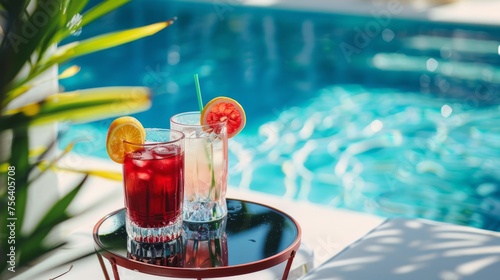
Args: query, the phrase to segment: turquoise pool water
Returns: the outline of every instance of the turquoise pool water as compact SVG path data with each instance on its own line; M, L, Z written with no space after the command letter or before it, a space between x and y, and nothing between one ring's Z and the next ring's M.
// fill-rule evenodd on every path
M369 16L363 17L242 7L237 1L201 3L145 0L132 3L83 29L77 40L103 32L142 25L175 17L179 18L174 25L154 36L130 44L77 59L60 70L77 63L83 70L75 77L60 82L65 90L118 85L149 86L153 92L152 109L134 115L146 126L167 127L170 116L179 112L198 109L192 76L198 72L205 102L218 95L230 96L240 101L246 110L248 123L244 131L230 142L230 183L233 187L250 189L286 197L386 216L420 217L500 231L500 107L499 86L500 82L499 29L486 26L431 23L396 19L396 15L382 9ZM72 126L62 129L61 146L76 139L75 152L105 158L104 141L110 119Z

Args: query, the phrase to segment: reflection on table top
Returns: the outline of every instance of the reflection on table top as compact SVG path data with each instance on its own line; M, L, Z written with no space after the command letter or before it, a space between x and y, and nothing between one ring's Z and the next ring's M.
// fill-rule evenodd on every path
M226 229L228 248L228 266L242 265L263 260L276 255L286 250L297 243L300 239L300 228L293 219L286 214L276 209L267 206L252 202L231 199L227 199L228 213ZM127 235L125 229L125 210L121 209L105 217L96 228L95 238L98 246L116 256L126 258L127 256Z

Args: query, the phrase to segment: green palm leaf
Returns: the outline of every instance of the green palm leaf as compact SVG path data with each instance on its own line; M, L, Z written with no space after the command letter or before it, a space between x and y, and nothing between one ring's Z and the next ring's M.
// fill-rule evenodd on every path
M77 186L54 204L52 206L47 212L33 231L24 241L21 248L22 252L19 264L22 265L34 259L39 251L47 252L52 249L43 243L44 240L52 230L56 226L72 217L66 210L83 186L87 178L86 175Z
M78 42L74 42L61 47L57 50L55 54L45 61L41 61L42 69L46 70L56 63L60 63L76 57L102 50L118 46L145 37L150 36L171 25L174 21L170 21L162 22L118 32L114 32L98 36L93 38Z
M29 104L17 109L9 111L3 116L0 116L0 131L16 127L24 127L30 125L38 125L56 122L66 121L77 122L87 122L126 114L130 114L148 109L151 104L149 89L142 87L104 87L71 92L52 96L40 102Z
M23 20L19 14L17 18L12 19L12 27L6 31L0 50L0 76L0 92L9 90L9 86L25 64L29 62L33 54L43 41L46 35L57 29L61 16L60 10L56 9L51 10L50 15L44 8L49 1L47 0L39 0L33 13L29 15L27 20ZM42 14L47 20L47 24L40 24Z
M131 1L132 0L109 0L101 3L93 7L86 12L82 16L82 20L78 27L81 28L108 13L114 10ZM68 23L76 14L81 12L89 0L76 1L66 0L67 4L67 9L64 10L64 14L66 15ZM62 28L58 34L53 38L53 43L59 42L71 34L71 29L67 28Z
M59 64L71 59L91 53L114 47L149 36L153 35L172 24L173 20L162 22L149 25L142 27L116 32L109 33L78 42L70 43L59 48L53 55L39 63L37 67L24 79L16 83L14 89L23 85L35 77L41 74L54 65ZM5 103L12 101L14 97L11 90L7 95Z
M19 239L17 266L21 271L44 257L62 244L51 246L44 243L53 228L73 217L66 211L83 185L87 176L97 176L113 180L121 180L121 173L84 168L76 170L66 167L59 167L56 162L71 149L64 150L61 156L50 159L46 153L57 145L55 141L47 147L37 147L36 151L30 150L29 130L31 126L61 122L86 122L143 111L150 107L151 100L149 89L141 87L111 87L90 89L52 95L41 101L29 104L10 110L6 109L11 101L28 93L44 81L35 79L51 68L76 57L124 44L156 33L172 24L173 20L117 32L110 33L62 46L51 52L47 51L57 45L74 31L127 3L132 0L105 0L84 12L85 7L89 0L0 0L1 35L0 42L0 135L9 130L12 137L8 158L2 158L0 165L0 175L4 176L10 165L16 167L16 235ZM48 205L49 210L36 226L34 231L29 233L21 232L28 198L28 188L49 168L56 170L72 171L84 174L85 178L66 195L61 198L52 205ZM6 210L7 194L4 189L0 187L0 206ZM77 67L60 75L60 79L72 76L78 72ZM0 238L0 251L4 251L7 246L5 238ZM0 278L3 278L7 263L0 264ZM5 221L8 213L0 211L0 218ZM42 24L43 19L47 17L47 22Z

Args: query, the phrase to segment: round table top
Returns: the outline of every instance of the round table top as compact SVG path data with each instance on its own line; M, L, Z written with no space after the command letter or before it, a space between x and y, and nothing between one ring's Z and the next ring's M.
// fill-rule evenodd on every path
M162 266L144 263L132 260L127 257L127 235L125 229L125 209L118 210L101 219L94 227L94 239L98 253L120 266L149 274L165 276L188 278L193 277L219 277L244 274L259 271L274 266L287 260L294 255L300 245L301 231L300 227L294 219L285 213L274 208L254 202L232 199L227 199L228 212L226 228L228 256L228 265L220 267L200 268L186 268Z

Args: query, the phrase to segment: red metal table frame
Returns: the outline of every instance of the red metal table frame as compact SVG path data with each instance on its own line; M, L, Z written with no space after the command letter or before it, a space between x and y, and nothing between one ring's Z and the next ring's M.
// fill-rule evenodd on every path
M97 222L93 230L93 235L98 259L106 280L111 279L105 265L103 258L105 258L110 262L114 279L119 280L118 266L139 272L158 276L201 279L205 278L226 277L246 274L261 271L272 267L287 261L284 271L282 279L287 279L294 257L300 246L301 236L301 229L297 221L287 214L275 208L259 203L237 199L232 199L245 203L249 203L261 206L277 212L291 220L297 229L297 235L292 244L280 252L264 259L248 263L221 267L207 268L188 268L170 267L148 264L132 260L124 256L116 254L107 249L101 242L98 235L99 229L103 222L110 217L123 210L122 208L107 215Z

